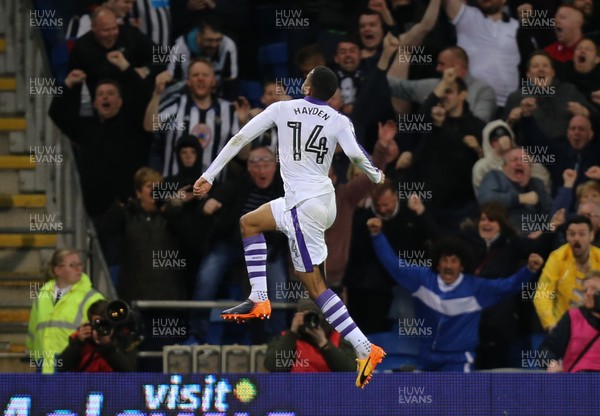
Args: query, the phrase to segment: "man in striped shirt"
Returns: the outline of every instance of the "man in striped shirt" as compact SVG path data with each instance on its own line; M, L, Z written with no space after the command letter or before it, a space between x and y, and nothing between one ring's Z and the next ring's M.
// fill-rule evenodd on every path
M234 103L217 98L213 94L216 83L216 77L213 67L210 62L202 58L196 58L190 62L187 80L183 83L178 83L171 88L165 89L166 83L172 79L170 75L166 70L157 77L154 93L148 105L144 122L144 130L153 132L158 135L160 145L163 150L162 171L165 176L177 175L178 169L176 159L175 146L180 137L186 134L197 135L202 148L201 158L203 165L203 170L207 168L232 135L236 134L249 118L250 105L246 99L241 97Z
M202 57L212 63L220 91L230 92L232 80L238 79L237 47L234 41L229 37L223 34L219 23L213 19L206 19L195 28L176 39L169 60L169 70L175 79L186 79L188 74L190 58Z

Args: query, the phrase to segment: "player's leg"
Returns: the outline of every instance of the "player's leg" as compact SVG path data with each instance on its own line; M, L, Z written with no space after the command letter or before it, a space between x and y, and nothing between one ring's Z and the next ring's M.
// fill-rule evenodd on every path
M298 272L299 278L306 288L310 297L314 300L321 310L327 321L349 342L353 345L358 358L356 386L362 388L370 381L373 371L378 364L382 361L386 354L381 348L371 343L350 316L346 307L340 298L331 289L327 289L318 266L313 266L313 272Z
M252 290L248 298L255 302L268 301L266 271L267 247L263 232L276 231L276 224L271 210L270 203L265 203L257 209L242 216L240 220L240 229L243 241L245 257L249 277Z
M244 215L240 220L240 225L246 263L251 289L251 293L245 302L233 308L225 310L221 313L221 318L241 321L253 318L268 318L272 312L268 298L266 272L267 248L263 232L276 230L276 224L269 202Z
M366 337L360 330L349 315L346 307L338 296L330 289L326 287L318 266L313 266L313 272L303 272L297 271L299 279L303 284L307 290L310 298L317 304L322 311L327 321L348 341L352 344L359 359L363 359L368 357L371 349L371 344Z
M358 376L356 382L357 387L364 387L370 380L373 371L385 356L385 352L379 347L371 343L351 318L346 307L340 298L331 289L327 289L323 277L317 264L322 264L327 256L327 248L325 243L324 232L331 224L335 218L335 199L331 200L328 195L304 202L297 210L293 209L290 213L293 231L288 234L294 267L298 274L300 280L306 288L309 295L321 309L327 321L349 342L354 346L358 359Z

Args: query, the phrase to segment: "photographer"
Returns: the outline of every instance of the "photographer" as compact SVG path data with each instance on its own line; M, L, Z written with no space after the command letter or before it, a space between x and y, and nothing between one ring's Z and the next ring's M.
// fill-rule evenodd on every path
M108 319L111 302L100 300L91 305L88 311L88 322L81 325L78 330L69 337L69 343L67 347L58 358L62 360L62 365L59 370L63 372L69 371L80 372L133 372L136 368L136 344L130 336L131 329L122 324L118 324Z
M571 308L563 315L556 326L545 339L540 347L541 356L548 360L547 372L590 372L600 371L600 312L600 271L589 271L583 281L583 305L577 308Z
M265 367L272 372L319 372L342 371L356 371L356 357L352 345L343 339L340 334L331 327L323 317L320 311L313 303L305 302L300 304L294 317L289 331L284 331L281 336L274 339L268 346L265 358Z

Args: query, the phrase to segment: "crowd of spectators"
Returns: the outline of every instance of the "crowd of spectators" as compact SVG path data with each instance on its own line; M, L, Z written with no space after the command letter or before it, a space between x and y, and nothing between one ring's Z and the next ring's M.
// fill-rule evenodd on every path
M317 65L328 65L337 75L341 86L329 104L353 120L357 139L389 179L377 188L336 155L330 174L337 191L338 218L325 237L329 246L327 285L345 296L352 316L366 334L399 329L392 318L423 317L436 333L421 345L421 363L424 370L490 368L511 366L509 352L517 340L560 326L563 339L575 324L561 323L561 315L584 300L583 275L600 267L600 151L597 132L600 127L600 9L590 1L450 0L399 0L254 2L226 0L109 0L85 3L86 8L71 19L66 37L70 49L64 94L54 98L49 115L71 141L76 155L86 209L97 227L121 299L128 300L190 300L243 299L246 281L238 266L243 260L238 217L283 193L276 160L291 153L277 147L277 130L267 131L231 161L207 200L194 200L190 187L243 124L273 102L302 97L302 78ZM276 233L268 237L268 274L272 301L296 300L301 291L290 269L286 245ZM190 342L205 342L210 314L196 311L190 316ZM262 343L290 325L275 313L263 336L252 339ZM440 242L450 235L460 243L440 253ZM551 346L557 357L569 350L555 339ZM402 262L433 269L428 272L403 267ZM399 301L403 305L399 316L393 312Z

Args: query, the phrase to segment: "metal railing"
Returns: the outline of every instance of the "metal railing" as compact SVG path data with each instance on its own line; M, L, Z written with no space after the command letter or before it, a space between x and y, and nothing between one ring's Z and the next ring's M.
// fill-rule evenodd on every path
M222 308L229 308L238 305L241 301L150 301L138 300L132 302L132 306L138 310L161 309L199 309ZM293 302L288 303L284 302L271 302L271 309L290 310L294 310L297 308L297 304Z
M59 131L49 117L48 112L52 99L52 94L30 94L30 84L36 79L49 80L53 79L40 30L31 24L31 10L35 10L33 1L0 0L0 18L4 28L7 45L6 53L11 56L6 58L4 72L14 72L17 80L17 93L14 107L17 113L24 114L27 124L23 141L14 147L25 153L30 153L35 146L44 146L63 158L60 163L44 163L38 164L27 188L45 191L48 200L47 207L48 212L55 213L63 222L63 231L58 236L58 247L77 247L86 257L86 269L93 281L95 287L108 297L113 299L117 296L92 223L85 212L78 173L76 168L75 159L69 140ZM54 87L58 88L57 82Z

